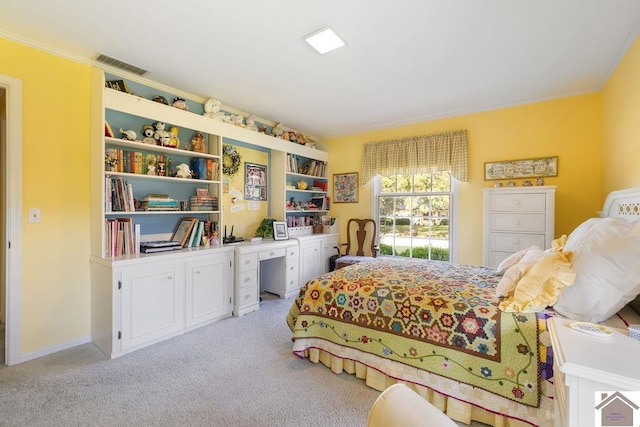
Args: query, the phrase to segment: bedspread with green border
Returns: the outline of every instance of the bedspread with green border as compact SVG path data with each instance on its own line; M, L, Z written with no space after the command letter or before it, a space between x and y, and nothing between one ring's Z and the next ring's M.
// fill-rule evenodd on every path
M304 338L318 338L390 359L483 389L526 405L537 407L540 401L538 330L536 313L504 313L498 310L498 300L495 296L495 287L501 277L493 269L406 258L380 258L373 262L360 263L322 276L306 283L290 309L287 319L294 340Z

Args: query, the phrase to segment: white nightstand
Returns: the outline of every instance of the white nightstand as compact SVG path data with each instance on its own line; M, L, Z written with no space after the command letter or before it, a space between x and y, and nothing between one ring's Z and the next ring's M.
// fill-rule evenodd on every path
M571 320L556 317L549 319L548 324L554 355L555 416L556 426L571 427L582 427L594 425L595 407L601 401L600 396L596 396L596 391L640 391L640 341L629 338L626 334L614 330L613 336L607 337L592 336L570 328Z

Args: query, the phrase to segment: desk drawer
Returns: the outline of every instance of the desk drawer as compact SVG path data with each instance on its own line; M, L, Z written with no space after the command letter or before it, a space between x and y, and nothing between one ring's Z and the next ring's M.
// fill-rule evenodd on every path
M491 231L507 231L522 232L545 233L546 216L544 213L532 214L514 214L506 213L502 214L498 213L491 216Z
M286 268L285 280L286 284L286 290L289 291L295 289L299 287L299 265L296 263L287 263Z
M263 251L262 250L259 254L259 259L261 260L265 260L274 258L285 257L286 253L286 252L285 248L281 248L279 249L275 249Z
M510 233L490 233L490 249L493 251L500 251L513 253L525 248L532 246L537 246L542 249L545 249L545 234L532 234Z
M258 262L257 253L249 253L241 255L240 260L239 270L240 272L252 270L256 270L258 266Z
M257 285L253 285L255 286L251 286L243 287L240 291L240 298L239 305L241 308L256 303L258 299L258 289Z
M240 272L240 284L241 288L246 288L244 287L252 286L257 287L257 270L254 270L250 271Z
M495 194L491 199L490 209L494 212L545 212L546 208L546 195L541 193L542 194Z
M299 247L297 246L292 246L294 247L290 247L286 248L286 257L287 261L299 259Z

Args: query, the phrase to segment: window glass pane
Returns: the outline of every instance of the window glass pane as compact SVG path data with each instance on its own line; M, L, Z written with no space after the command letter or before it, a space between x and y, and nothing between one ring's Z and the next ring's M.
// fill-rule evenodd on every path
M381 191L384 193L392 192L396 192L397 185L396 184L396 175L392 175L392 176L385 177L381 177Z
M409 176L398 175L397 178L397 192L411 192L412 184L412 178L413 177Z
M382 218L382 216L388 216L393 217L395 212L395 197L381 196L379 199L379 214Z
M414 177L414 192L427 192L431 191L431 183L432 179L430 174L415 174Z
M441 172L433 176L433 192L451 192L451 177L449 172Z

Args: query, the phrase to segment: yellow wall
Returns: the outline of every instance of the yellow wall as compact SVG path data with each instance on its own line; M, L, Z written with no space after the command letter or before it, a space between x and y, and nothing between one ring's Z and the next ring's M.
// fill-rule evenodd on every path
M255 232L263 218L268 217L268 201L258 201L258 210L249 210L250 201L239 198L234 205L232 201L233 196L230 192L223 194L223 223L227 225L228 235L231 231L231 226L234 226L234 236L247 239L255 236ZM224 174L224 178L229 180L229 189L235 189L244 195L244 174L246 162L255 164L268 166L269 156L267 152L251 149L240 145L224 142L225 145L229 144L234 146L240 155L241 163L238 173L231 177ZM232 209L236 209L242 205L242 209L232 213ZM224 236L224 229L220 231L222 236ZM270 200L270 193L268 197Z
M22 219L23 223L22 316L22 353L26 354L90 335L89 254L89 153L90 149L89 116L89 67L0 38L0 74L21 79L23 94L23 175L23 194ZM27 222L29 207L42 208L42 223L33 224Z
M637 39L621 62L603 90L604 116L604 144L602 156L603 160L603 198L609 191L632 187L640 187L640 133L639 129L640 121L640 39Z
M601 194L602 165L600 159L602 147L602 102L600 92L585 95L426 122L343 137L328 140L330 174L359 171L363 144L388 139L427 134L450 130L466 129L468 133L469 149L469 182L459 184L458 262L478 265L482 264L482 188L493 186L493 181L483 181L484 162L550 156L559 156L559 177L547 178L545 184L557 186L556 203L556 235L566 234L585 219L596 214L602 205ZM371 189L370 183L360 189L359 204L331 204L331 215L341 218L342 234L348 217L370 217Z
M23 85L23 220L22 353L29 353L88 336L90 331L89 264L89 150L90 67L0 38L0 74L22 79ZM570 232L580 222L600 210L605 194L614 189L640 185L640 169L636 166L640 141L636 130L640 108L640 47L637 41L624 59L602 92L358 134L327 140L330 151L329 174L359 171L363 143L465 128L469 136L470 182L460 184L459 260L464 263L480 264L482 259L482 189L493 184L483 180L483 164L488 161L559 155L559 177L546 179L548 184L557 186L556 235ZM267 204L260 201L260 210L231 213L230 195L223 196L224 223L235 226L235 235L253 237L260 220L268 215ZM370 216L370 184L361 188L358 204L332 204L331 215L341 218ZM268 165L268 154L239 147L245 161ZM27 221L28 207L41 207L43 223L30 225ZM244 179L241 172L229 182L231 187L243 191Z

